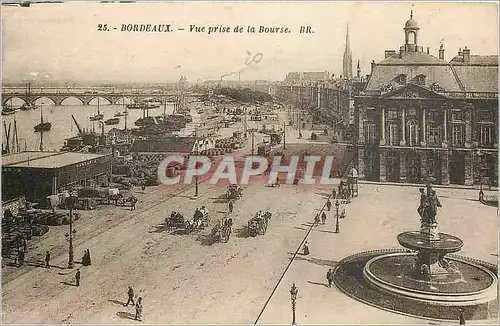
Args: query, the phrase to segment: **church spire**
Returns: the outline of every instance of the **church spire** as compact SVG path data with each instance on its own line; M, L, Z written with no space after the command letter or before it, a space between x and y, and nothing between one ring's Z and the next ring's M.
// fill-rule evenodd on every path
M347 78L352 78L352 55L350 47L349 30L349 26L347 23L346 40L345 49L343 59L343 76Z

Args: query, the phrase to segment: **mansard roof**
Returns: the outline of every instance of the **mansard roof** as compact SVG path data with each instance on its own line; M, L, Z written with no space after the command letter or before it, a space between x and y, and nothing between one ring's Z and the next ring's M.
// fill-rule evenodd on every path
M498 93L498 56L483 56L471 55L470 63L466 64L460 63L454 58L450 63L423 52L407 52L400 55L395 55L388 58L375 65L366 87L366 91L378 91L397 86L394 81L398 75L406 75L406 80L410 81L419 75L425 76L425 83L424 87L429 88L436 85L448 92L485 92Z

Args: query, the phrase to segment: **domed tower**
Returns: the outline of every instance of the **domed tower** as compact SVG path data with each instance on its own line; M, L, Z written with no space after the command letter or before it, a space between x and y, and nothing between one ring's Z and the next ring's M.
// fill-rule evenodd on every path
M413 12L411 9L410 18L405 24L404 30L405 32L405 45L401 48L405 52L423 52L423 47L418 45L418 32L420 28L417 22L413 17Z

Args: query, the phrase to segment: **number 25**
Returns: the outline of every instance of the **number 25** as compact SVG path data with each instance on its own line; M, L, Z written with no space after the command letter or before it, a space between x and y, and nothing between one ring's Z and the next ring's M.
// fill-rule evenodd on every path
M107 24L98 24L98 31L108 31L108 29Z

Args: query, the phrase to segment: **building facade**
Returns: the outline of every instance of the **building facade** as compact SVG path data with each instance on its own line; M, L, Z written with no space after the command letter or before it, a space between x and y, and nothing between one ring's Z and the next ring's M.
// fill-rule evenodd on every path
M81 186L86 187L98 185L108 180L110 175L112 155L105 155L86 153L62 152L21 152L4 156L2 163L2 200L8 200L21 196L25 196L26 200L39 203L43 206L46 202L46 197L60 192L74 186Z
M378 63L372 62L372 70L365 89L355 98L355 158L361 178L374 181L421 183L431 182L444 185L451 184L471 185L475 183L489 183L496 185L498 177L498 56L470 55L470 49L464 46L450 62L445 61L443 44L439 49L437 58L429 53L429 47L425 52L418 42L419 26L412 14L404 27L405 42L398 52L391 50L385 51L385 59Z

